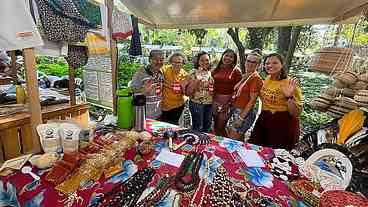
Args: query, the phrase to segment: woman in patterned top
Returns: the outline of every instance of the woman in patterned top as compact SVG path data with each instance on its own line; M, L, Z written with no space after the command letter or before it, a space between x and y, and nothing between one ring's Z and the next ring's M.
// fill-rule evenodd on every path
M284 59L282 55L276 53L272 53L265 58L264 65L265 72L269 75L263 83L263 86L260 93L260 97L262 102L262 112L257 120L249 142L259 145L275 148L281 148L289 150L293 149L299 138L300 131L299 130L299 116L302 110L302 97L301 90L296 79L288 76L286 71Z
M189 75L184 86L184 91L186 95L190 97L189 106L191 112L192 118L192 129L203 132L209 132L211 127L212 119L212 105L213 83L213 79L210 72L210 57L208 53L204 52L200 52L197 56L196 60L194 63L194 69Z

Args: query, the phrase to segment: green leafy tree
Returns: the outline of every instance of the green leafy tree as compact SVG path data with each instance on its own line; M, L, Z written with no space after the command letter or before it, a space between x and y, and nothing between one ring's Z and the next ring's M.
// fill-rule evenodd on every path
M354 46L355 45L367 45L368 43L368 31L367 33L368 27L368 19L364 18L362 20L358 22L356 26L353 24L348 25L344 25L342 30L341 33L342 38L343 38L350 43L352 42Z
M188 30L190 34L194 35L196 37L196 41L198 45L202 46L202 44L203 40L208 32L206 29L190 29Z

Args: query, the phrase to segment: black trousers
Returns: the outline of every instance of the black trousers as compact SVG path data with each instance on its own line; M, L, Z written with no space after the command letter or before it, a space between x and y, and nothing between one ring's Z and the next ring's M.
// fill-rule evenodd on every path
M181 106L168 111L162 111L161 120L162 121L177 125L184 108L184 105Z

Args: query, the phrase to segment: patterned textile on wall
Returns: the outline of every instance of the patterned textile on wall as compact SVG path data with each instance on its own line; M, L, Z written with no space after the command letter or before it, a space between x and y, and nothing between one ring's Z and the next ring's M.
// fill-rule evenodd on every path
M88 26L92 28L96 28L96 25L89 22L88 19L81 15L78 9L72 0L49 0L48 2L49 4L56 14L70 19L76 23L77 24L84 25Z
M69 45L68 48L68 56L66 57L65 58L69 65L69 67L71 67L75 69L80 68L88 63L88 58L87 47L83 46Z
M130 36L131 36L133 32L132 23L130 15L121 11L115 7L113 10L112 17L112 25L113 33L112 35L114 39L118 40L125 39Z
M82 17L80 15L71 0L62 1L64 4L56 4L55 1L39 0L35 0L38 6L39 12L45 35L49 41L61 41L76 42L83 41L85 38L88 30L92 28L90 24Z
M89 55L100 55L105 54L109 52L109 44L107 40L106 42L106 39L99 35L92 33L88 33L87 36L87 42Z
M73 2L81 15L84 17L91 23L98 26L99 27L101 27L102 23L101 22L101 13L99 5L96 5L89 1L83 0L73 0Z

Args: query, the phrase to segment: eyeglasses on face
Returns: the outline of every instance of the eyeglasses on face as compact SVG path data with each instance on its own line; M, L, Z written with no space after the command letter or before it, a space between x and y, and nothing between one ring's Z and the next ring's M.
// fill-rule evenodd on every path
M175 64L183 64L183 62L179 61L175 61L174 63L174 61L170 63Z
M247 63L258 64L259 62L258 61L254 61L250 60L247 59L246 61Z

